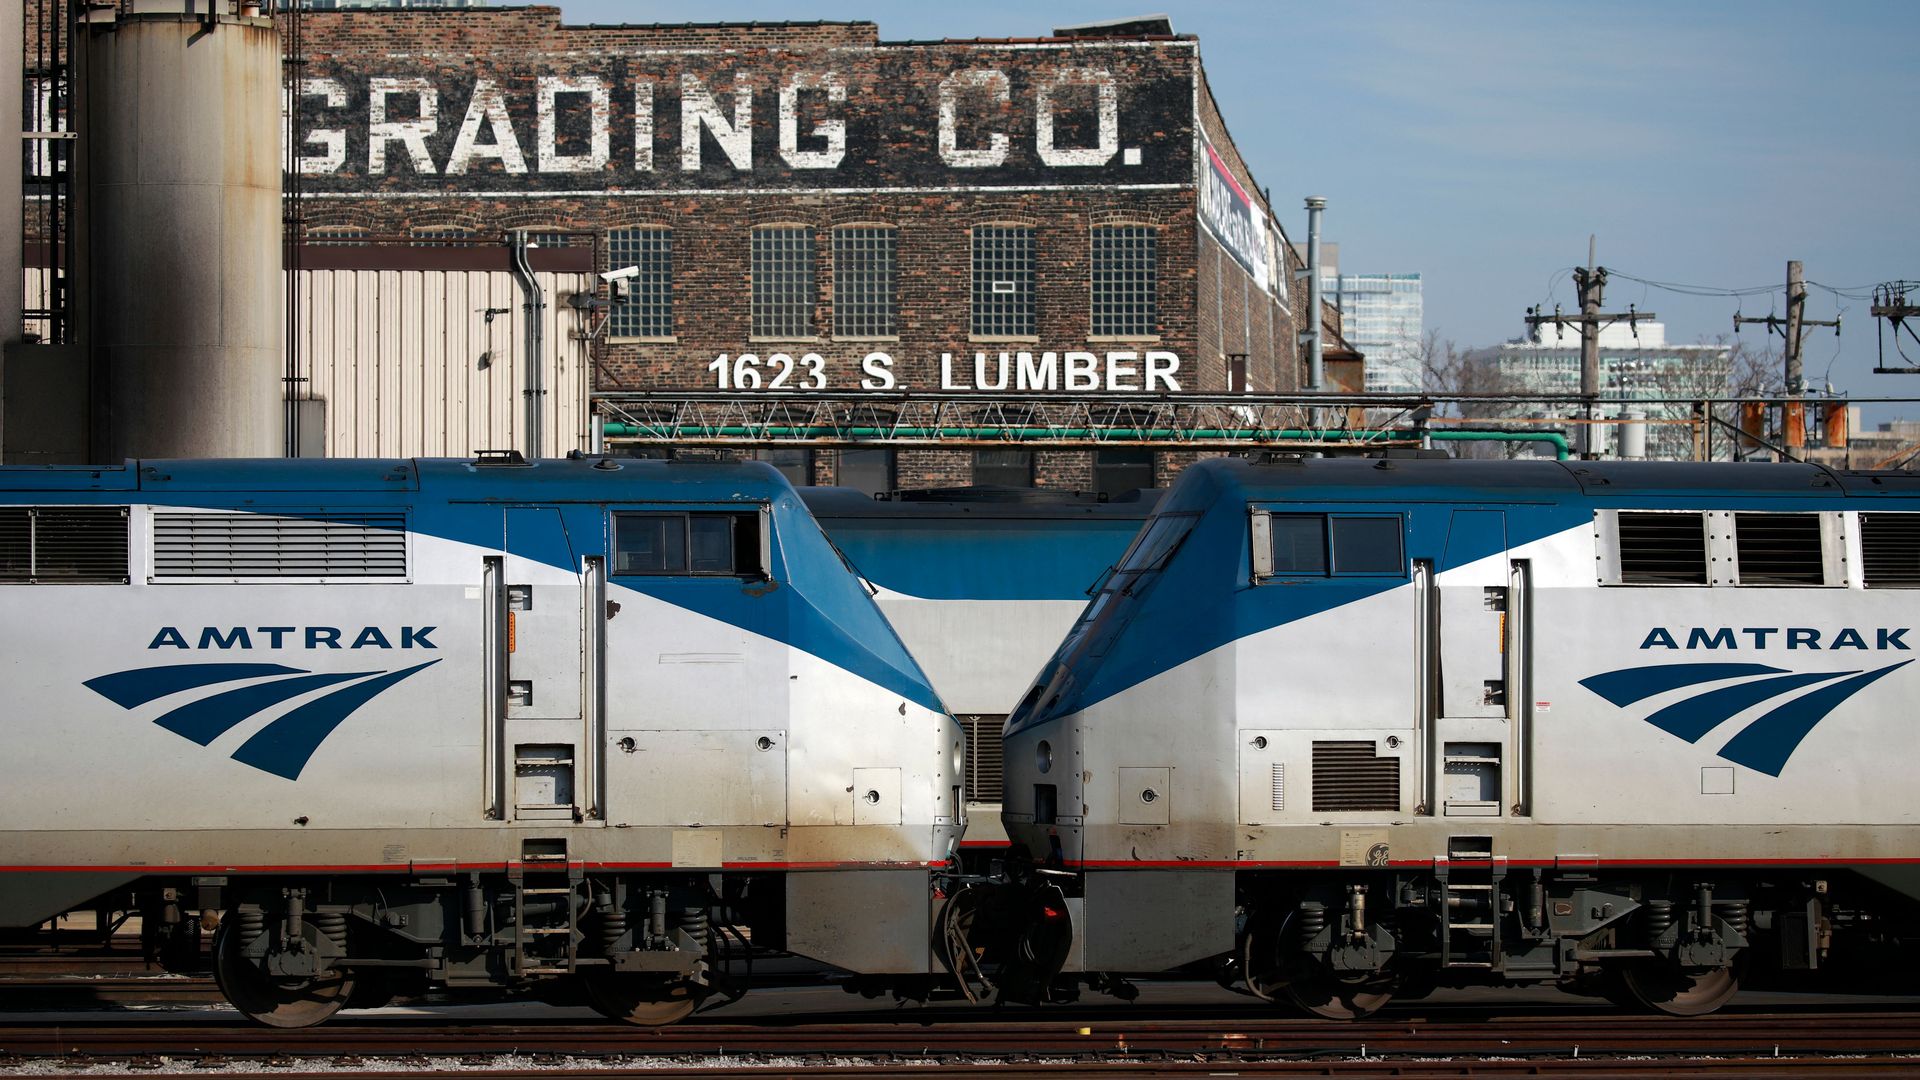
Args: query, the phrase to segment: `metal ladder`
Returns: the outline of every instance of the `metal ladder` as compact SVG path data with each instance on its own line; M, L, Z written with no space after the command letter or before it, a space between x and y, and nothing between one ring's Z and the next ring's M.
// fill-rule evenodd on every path
M562 838L523 839L520 860L509 867L509 878L514 890L514 971L521 976L574 974L578 959L578 907L574 901L583 877L582 867L569 859L566 840Z
M1457 836L1449 838L1447 858L1435 860L1435 876L1440 888L1441 946L1442 967L1492 969L1499 964L1502 952L1500 898L1508 860L1494 854L1490 836Z

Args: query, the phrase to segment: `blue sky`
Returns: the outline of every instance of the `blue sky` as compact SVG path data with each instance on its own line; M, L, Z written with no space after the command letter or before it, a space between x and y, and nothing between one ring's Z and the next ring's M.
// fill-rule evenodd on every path
M1327 238L1339 241L1344 270L1423 274L1428 327L1463 345L1489 344L1517 334L1525 307L1538 302L1576 304L1562 269L1584 261L1588 233L1598 234L1600 263L1642 278L1728 288L1778 285L1779 292L1740 299L1678 295L1615 278L1606 303L1655 310L1680 342L1731 333L1735 310L1758 316L1783 306L1786 260L1801 258L1811 281L1852 288L1894 278L1920 279L1920 130L1911 122L1920 86L1920 22L1911 3L1631 2L1596 5L1521 3L1165 3L975 0L961 6L857 0L803 6L759 0L641 3L624 0L559 0L569 23L863 18L878 22L883 39L1034 36L1063 25L1165 11L1177 32L1198 34L1207 72L1238 145L1297 240L1305 237L1304 195L1328 197ZM1806 374L1856 396L1920 396L1920 376L1875 376L1876 332L1865 301L1813 290L1808 316L1828 319L1844 307L1843 336L1817 330L1807 339ZM1759 346L1761 329L1740 335Z

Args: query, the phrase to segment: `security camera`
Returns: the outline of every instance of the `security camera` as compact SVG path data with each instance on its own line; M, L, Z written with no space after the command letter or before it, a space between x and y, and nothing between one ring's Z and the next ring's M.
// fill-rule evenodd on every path
M612 303L621 304L626 302L628 293L631 288L630 282L638 277L641 269L637 265L618 268L598 275L608 283L609 299Z

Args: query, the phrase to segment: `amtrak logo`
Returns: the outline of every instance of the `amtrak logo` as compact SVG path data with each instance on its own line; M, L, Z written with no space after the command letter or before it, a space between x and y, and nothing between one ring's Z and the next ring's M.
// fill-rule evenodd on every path
M262 727L230 755L235 761L295 781L322 742L357 709L392 686L439 661L435 660L398 670L320 673L269 663L207 663L149 667L107 674L82 684L128 711L176 693L233 683L245 685L204 695L173 708L153 722L204 747L251 716L310 692L343 683L349 684L299 705Z
M1913 661L1907 660L1870 671L1799 673L1755 663L1684 663L1627 668L1582 679L1580 684L1621 709L1668 691L1712 684L1711 688L1661 708L1645 718L1651 724L1690 742L1697 742L1716 727L1745 710L1809 687L1815 688L1787 699L1742 728L1719 752L1719 757L1777 777L1801 742L1833 710L1862 689Z

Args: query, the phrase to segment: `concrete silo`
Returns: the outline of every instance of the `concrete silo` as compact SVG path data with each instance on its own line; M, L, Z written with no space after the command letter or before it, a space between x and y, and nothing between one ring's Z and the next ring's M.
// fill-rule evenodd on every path
M281 50L275 25L254 3L229 0L97 0L84 6L74 40L77 236L82 256L75 302L80 334L92 350L93 456L109 462L132 456L242 457L282 455L282 267L280 142Z

